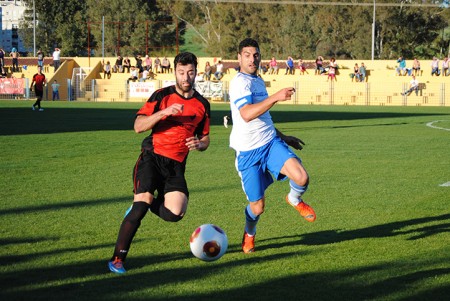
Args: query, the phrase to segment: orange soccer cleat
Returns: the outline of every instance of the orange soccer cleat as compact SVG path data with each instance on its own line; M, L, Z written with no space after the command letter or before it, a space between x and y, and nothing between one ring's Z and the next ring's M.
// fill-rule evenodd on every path
M303 201L301 201L295 206L292 205L289 201L288 196L286 196L286 199L287 203L295 208L303 218L309 222L314 222L316 218L316 215L313 208L307 204Z
M244 233L242 243L242 249L244 253L250 253L254 252L254 245L255 235L251 236L249 236L245 231Z

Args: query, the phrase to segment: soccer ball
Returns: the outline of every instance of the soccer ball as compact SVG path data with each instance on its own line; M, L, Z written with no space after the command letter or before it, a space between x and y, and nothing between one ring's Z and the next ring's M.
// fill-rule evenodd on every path
M194 256L201 260L206 261L213 261L218 259L222 257L226 251L228 246L228 239L226 233L219 227L215 225L211 224L203 224L196 229L192 234L190 238L190 249Z

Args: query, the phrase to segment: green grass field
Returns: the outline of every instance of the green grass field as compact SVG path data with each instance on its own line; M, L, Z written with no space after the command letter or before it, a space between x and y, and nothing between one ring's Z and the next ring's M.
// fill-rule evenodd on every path
M296 135L306 142L306 148L299 153L311 177L310 188L304 199L315 208L318 217L315 223L307 223L283 200L289 188L287 182L274 183L267 191L266 211L259 222L255 254L243 254L240 250L246 202L234 165L234 152L228 148L229 131L222 124L222 118L230 110L226 104L212 104L211 146L205 153L193 152L188 159L187 176L191 195L187 216L178 223L166 223L150 213L146 216L136 236L126 263L127 275L118 275L108 272L107 262L111 256L123 214L132 201L131 172L144 137L133 132L134 115L141 104L111 103L43 102L44 112L31 112L31 101L0 101L0 199L1 233L0 300L334 300L448 300L450 293L450 187L441 185L450 182L450 108L398 107L276 106L271 112L277 127L286 134ZM189 235L202 223L215 223L225 230L229 239L229 251L218 261L207 263L192 257L189 248ZM436 129L425 125L432 121Z

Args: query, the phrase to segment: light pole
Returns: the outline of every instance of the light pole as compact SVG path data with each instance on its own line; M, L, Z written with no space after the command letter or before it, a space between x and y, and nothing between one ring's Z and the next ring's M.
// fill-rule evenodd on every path
M34 57L36 57L36 17L35 4L35 0L33 0L33 49Z
M376 4L376 0L374 0L373 3L373 15L372 32L372 42L371 57L372 61L374 60L374 56L375 40L375 24Z

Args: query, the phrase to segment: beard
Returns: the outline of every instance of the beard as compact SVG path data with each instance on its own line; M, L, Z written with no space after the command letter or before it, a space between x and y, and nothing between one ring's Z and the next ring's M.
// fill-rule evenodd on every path
M193 83L188 81L184 82L176 81L176 84L179 89L184 92L188 92L192 90L193 88ZM182 85L185 83L187 83L190 85L186 86Z

